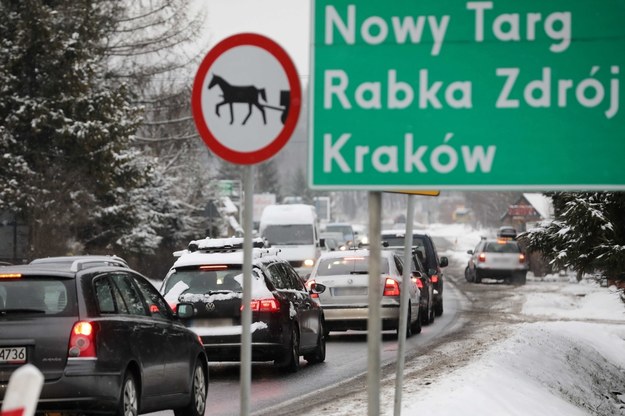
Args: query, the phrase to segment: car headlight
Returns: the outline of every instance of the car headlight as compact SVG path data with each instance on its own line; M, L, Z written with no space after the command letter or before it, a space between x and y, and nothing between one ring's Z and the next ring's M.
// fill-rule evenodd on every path
M313 267L314 263L314 260L310 259L306 259L304 262L304 266L307 267Z

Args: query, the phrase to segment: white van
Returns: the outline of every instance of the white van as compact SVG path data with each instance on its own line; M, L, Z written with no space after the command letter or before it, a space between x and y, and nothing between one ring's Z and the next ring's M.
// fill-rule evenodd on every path
M320 254L320 249L318 229L318 220L314 206L305 204L285 204L281 205L270 205L264 208L260 221L259 228L260 237L272 246L280 249L279 256L288 261L302 277L306 278L311 272L315 262Z

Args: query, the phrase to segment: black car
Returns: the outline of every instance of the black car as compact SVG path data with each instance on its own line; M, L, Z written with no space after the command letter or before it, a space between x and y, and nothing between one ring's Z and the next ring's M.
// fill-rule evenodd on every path
M179 321L179 317L191 317L194 309L188 304L178 305L178 312L174 313L151 283L142 275L128 268L117 265L104 265L83 258L56 262L3 267L0 273L0 402L4 399L10 375L23 364L30 363L38 368L45 377L37 409L40 413L101 414L129 415L172 409L176 415L204 415L208 382L208 361L198 337Z
M188 249L182 251L165 278L160 291L174 308L180 301L193 303L196 313L193 319L185 320L185 324L200 336L210 361L239 361L241 356L243 263L242 238L210 239L191 241ZM311 364L325 361L326 347L324 312L306 288L303 281L289 262L277 256L280 250L263 248L263 239L256 239L252 257L252 302L251 349L252 361L271 361L290 372L299 370L300 355Z
M420 251L423 258L422 262L432 282L434 291L434 310L436 316L441 316L444 310L443 299L444 279L443 268L448 265L448 258L444 256L439 258L436 246L431 236L425 232L419 231L413 231L412 248ZM402 250L404 246L405 230L401 229L393 230L382 230L382 242L388 247Z
M432 281L423 264L424 259L423 259L421 251L414 249L412 255L412 276L421 292L420 309L420 315L423 326L431 324L435 321L434 288Z

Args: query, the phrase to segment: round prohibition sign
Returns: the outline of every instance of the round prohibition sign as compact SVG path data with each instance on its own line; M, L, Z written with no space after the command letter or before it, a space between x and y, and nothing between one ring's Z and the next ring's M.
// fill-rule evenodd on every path
M274 41L264 36L250 33L242 33L224 39L211 49L201 63L194 80L192 95L192 112L196 127L203 140L210 150L223 159L236 164L256 164L271 158L287 143L296 127L301 108L301 88L296 68L287 53Z

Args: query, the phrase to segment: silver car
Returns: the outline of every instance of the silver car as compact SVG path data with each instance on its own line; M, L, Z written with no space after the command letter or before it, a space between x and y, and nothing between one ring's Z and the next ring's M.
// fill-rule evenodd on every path
M326 331L367 330L369 299L369 249L326 252L319 258L307 283L308 287L316 287L315 296L325 312ZM420 292L414 280L410 279L405 285L402 278L403 266L402 259L393 251L382 251L380 267L381 273L379 281L381 297L381 309L382 329L399 331L400 303L400 292L405 289L409 291L409 299L407 335L421 332L421 323L419 312Z
M528 269L528 263L525 254L516 240L509 238L505 238L491 239L483 238L478 244L475 249L467 252L471 256L465 271L465 277L468 282L480 283L483 278L502 279L512 283L522 285L526 283L526 276Z

